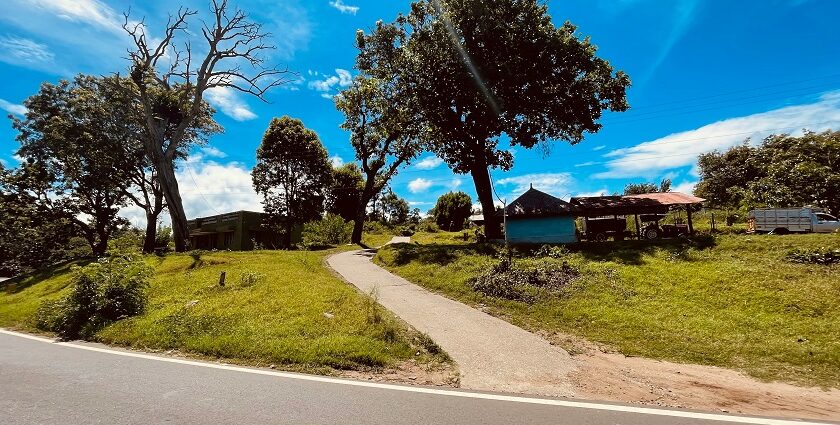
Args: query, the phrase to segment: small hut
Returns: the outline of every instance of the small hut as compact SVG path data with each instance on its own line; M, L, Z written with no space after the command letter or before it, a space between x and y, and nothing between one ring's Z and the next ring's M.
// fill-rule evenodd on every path
M506 222L506 238L511 243L531 243L535 244L572 243L577 241L575 218L576 208L567 202L531 187L528 191L512 202L505 208Z

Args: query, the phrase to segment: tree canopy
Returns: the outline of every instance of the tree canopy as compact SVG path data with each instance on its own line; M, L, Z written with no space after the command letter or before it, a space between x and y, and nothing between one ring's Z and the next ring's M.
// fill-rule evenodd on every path
M547 150L551 141L563 140L573 144L580 142L586 133L596 133L601 127L598 121L604 110L622 111L628 108L625 92L631 81L622 71L615 72L608 62L596 56L596 47L578 34L576 27L568 22L558 27L553 26L545 4L536 0L502 0L489 3L482 0L420 0L412 3L410 13L399 16L393 24L378 23L371 34L361 37L364 56L358 66L362 71L378 78L399 81L402 86L410 87L411 104L421 119L423 141L457 173L471 173L483 209L489 237L500 237L499 220L494 214L489 168L510 169L514 161L509 146L529 148L540 145Z
M634 195L650 193L661 193L670 192L672 183L670 179L663 179L660 184L644 182L645 183L631 183L626 185L624 189L624 195Z
M326 194L332 181L332 166L329 161L327 152L316 133L305 127L300 120L286 116L272 120L257 151L257 163L252 172L253 185L256 191L263 196L264 210L275 224L284 223L283 229L286 239L286 246L290 245L293 226L321 218L324 211Z
M467 220L472 214L472 200L469 195L463 192L450 192L441 196L437 201L435 206L430 212L436 223L440 228L451 231L459 231L463 229Z
M356 219L357 208L361 201L361 196L365 184L365 180L357 163L349 163L333 169L332 176L333 182L327 195L327 204L326 208L327 212L341 217L347 222L351 221Z
M825 131L821 133L807 132L798 137L784 134L769 136L759 145L753 146L746 143L722 152L717 151L702 155L699 159L700 180L694 194L706 198L712 207L747 210L758 207L799 207L811 205L826 209L840 215L840 132Z

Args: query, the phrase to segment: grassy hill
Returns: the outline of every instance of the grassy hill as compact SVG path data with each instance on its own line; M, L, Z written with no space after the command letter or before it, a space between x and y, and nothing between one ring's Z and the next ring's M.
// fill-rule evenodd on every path
M581 275L558 292L535 291L539 295L528 303L476 292L469 283L498 264L499 247L464 243L454 234L443 233L434 235L421 234L411 243L381 249L375 261L396 273L431 290L471 305L481 305L490 313L537 332L571 334L603 344L629 355L736 368L765 379L778 379L840 388L840 265L794 264L785 258L792 249L840 248L839 235L800 235L778 236L725 235L698 245L679 241L585 243L569 246L570 252L556 251L554 256L535 257L529 249L520 249L513 262L527 268L566 262L579 270Z
M197 256L179 254L146 258L157 270L149 291L148 309L143 315L111 324L97 334L96 339L102 342L144 349L171 350L258 365L274 364L285 369L326 372L331 368L346 369L361 369L391 366L410 358L419 358L419 362L441 362L441 358L430 355L419 345L425 339L406 327L371 299L331 274L323 263L325 256L334 251L257 251L253 252L210 252ZM34 331L34 314L42 301L60 297L68 290L70 265L62 265L16 281L14 290L0 295L0 326ZM217 285L221 271L226 271L226 287Z

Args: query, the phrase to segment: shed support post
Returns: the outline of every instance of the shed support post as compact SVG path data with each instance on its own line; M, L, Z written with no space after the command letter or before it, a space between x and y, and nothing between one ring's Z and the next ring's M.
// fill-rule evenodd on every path
M637 240L641 240L642 238L638 214L635 214L634 216L635 220L635 224L636 230Z
M687 219L689 235L693 237L694 233L692 218L692 205L688 204L686 205Z

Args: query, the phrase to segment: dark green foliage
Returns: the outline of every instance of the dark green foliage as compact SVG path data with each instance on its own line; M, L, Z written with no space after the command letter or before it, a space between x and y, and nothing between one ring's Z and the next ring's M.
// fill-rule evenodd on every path
M436 223L440 228L452 231L459 231L463 229L467 220L472 215L472 200L469 195L463 192L451 192L441 196L437 201L436 205L430 212Z
M36 315L36 324L40 329L54 332L62 339L89 338L109 323L140 314L144 311L147 299L147 290L153 271L139 255L125 255L114 251L114 255L83 267L74 267L70 293L61 300L44 302Z
M361 202L361 197L365 182L364 178L359 167L356 163L349 163L340 167L334 168L332 173L333 177L333 182L328 191L326 201L327 205L326 210L327 212L341 216L345 221L352 221L356 219L357 209Z
M624 189L624 195L634 195L650 193L661 193L670 192L672 181L669 179L663 179L659 185L652 183L640 183L636 184L632 183L626 185Z
M327 214L324 218L320 220L309 222L304 225L302 236L304 245L309 248L319 248L331 246L335 246L349 243L353 227L352 223L346 223L342 217L332 214Z
M539 262L527 267L516 264L506 258L502 258L490 271L473 279L468 284L474 290L488 296L501 298L529 303L534 303L539 299L541 291L556 294L562 294L569 284L580 276L580 271L564 262L559 265L552 262Z
M794 263L809 264L820 264L827 265L840 263L840 249L834 249L824 248L817 250L811 250L799 249L791 251L787 255L787 260Z
M410 213L410 207L407 201L401 198L389 189L379 200L379 205L383 213L383 219L388 223L392 225L400 225L408 222Z
M806 132L803 136L776 135L766 138L759 146L739 145L722 153L715 151L699 157L700 181L694 193L709 200L709 206L745 212L756 207L798 207L812 205L827 209L836 215L840 210L840 133L828 131L821 133Z
M272 120L257 151L257 163L252 172L253 184L256 191L263 196L263 205L271 223L284 233L286 246L290 246L293 227L320 218L324 210L325 197L332 182L332 169L326 150L315 132L306 128L300 120L285 116Z
M377 79L396 82L397 87L409 87L410 106L419 112L423 141L457 173L472 174L488 227L488 237L498 237L500 219L495 216L488 168L511 169L514 160L508 146L501 146L503 140L525 148L541 145L546 150L553 141L581 142L585 134L599 131L602 110L625 111L628 107L624 93L631 82L622 71L615 72L608 62L596 56L597 48L569 22L555 28L544 2L533 0L503 0L490 3L482 0L420 0L412 3L410 13L399 16L393 24L378 23L370 34L360 34L358 38L361 51L357 65L360 70Z

